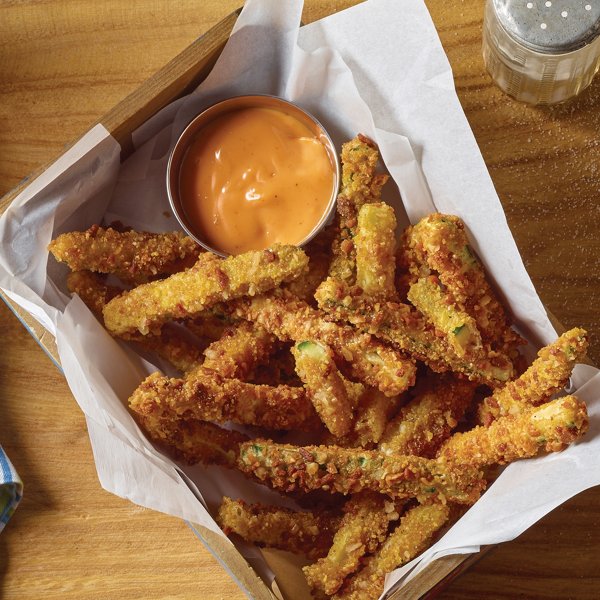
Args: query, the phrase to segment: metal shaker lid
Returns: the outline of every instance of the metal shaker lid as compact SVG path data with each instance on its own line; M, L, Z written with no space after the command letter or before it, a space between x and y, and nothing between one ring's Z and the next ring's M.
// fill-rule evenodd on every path
M587 45L600 35L600 0L493 0L494 9L503 28L513 37L523 45L538 52L549 54L561 54L574 51Z

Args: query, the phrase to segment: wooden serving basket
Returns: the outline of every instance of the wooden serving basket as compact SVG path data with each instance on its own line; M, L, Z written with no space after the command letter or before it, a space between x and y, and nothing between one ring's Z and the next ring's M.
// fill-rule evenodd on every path
M239 13L235 11L193 43L104 116L99 121L117 141L121 147L121 162L133 152L132 133L165 106L196 88L208 75L227 42ZM198 524L190 524L192 529L243 590L256 600L272 600L277 599L294 600L294 591L301 582L302 575L298 568L292 567L275 551L264 550L266 561L278 575L274 589L270 590L237 550L217 534ZM444 586L463 572L480 557L480 554L450 556L439 559L418 575L400 591L390 595L389 599L433 598ZM53 361L61 368L54 337L50 334L24 310L0 292L0 295ZM12 201L34 180L52 164L52 160L3 197L0 201L0 214L4 212Z

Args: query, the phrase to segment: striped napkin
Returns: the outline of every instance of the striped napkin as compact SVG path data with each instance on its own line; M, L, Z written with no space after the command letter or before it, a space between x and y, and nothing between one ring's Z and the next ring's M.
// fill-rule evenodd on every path
M8 458L0 445L0 533L12 515L22 497L23 487L22 482Z

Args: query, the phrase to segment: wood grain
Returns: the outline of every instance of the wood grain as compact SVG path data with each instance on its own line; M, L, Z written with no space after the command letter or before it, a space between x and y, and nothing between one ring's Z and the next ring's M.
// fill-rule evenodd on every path
M61 375L6 307L0 305L0 440L26 482L26 495L0 540L0 598L14 599L178 598L239 599L245 597L185 525L178 520L140 508L104 492L97 481L84 420ZM564 324L588 327L593 338L592 359L599 362L600 226L600 77L577 99L557 108L533 108L513 102L492 85L480 57L482 2L429 0L427 4L453 67L458 93L492 176L523 258L544 302ZM83 0L4 0L0 5L0 195L53 156L199 36L238 7L241 1L106 0L97 4ZM600 490L587 491L553 512L517 540L498 547L447 588L439 598L597 598L600 594ZM309 22L354 3L341 0L307 0L302 20Z

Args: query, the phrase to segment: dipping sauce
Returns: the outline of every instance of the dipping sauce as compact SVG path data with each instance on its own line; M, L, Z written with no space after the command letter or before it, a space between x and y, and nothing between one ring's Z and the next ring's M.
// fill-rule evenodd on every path
M179 194L181 205L190 226L204 242L216 250L235 255L250 250L264 249L275 243L298 244L306 239L325 216L335 193L336 167L321 135L290 112L271 107L243 107L217 116L196 132L182 160L179 175Z

